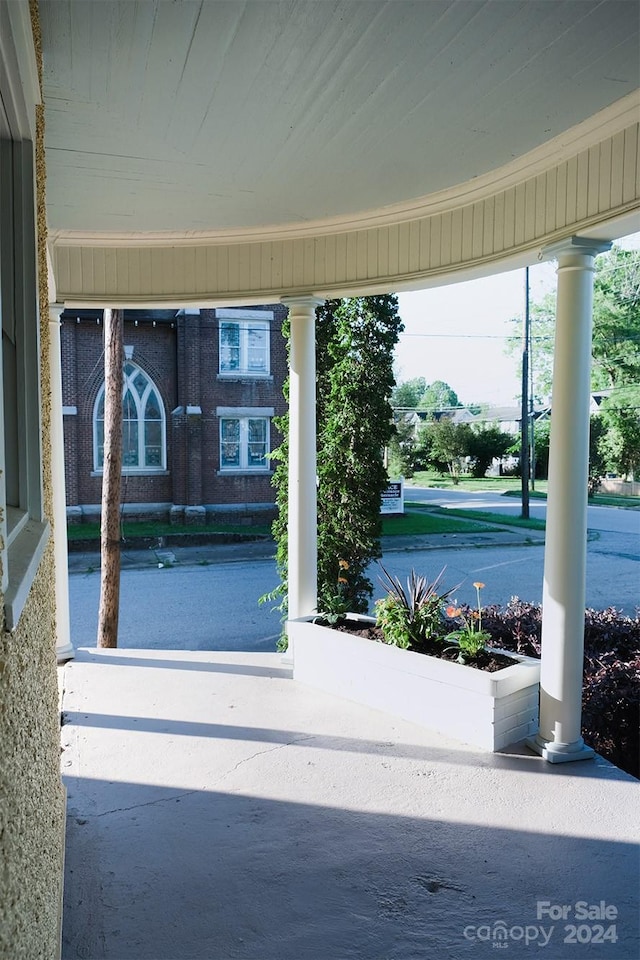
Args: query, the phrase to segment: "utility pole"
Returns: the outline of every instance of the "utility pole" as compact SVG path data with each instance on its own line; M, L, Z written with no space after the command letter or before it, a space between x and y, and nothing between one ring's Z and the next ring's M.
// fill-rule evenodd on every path
M529 379L530 387L529 400L530 422L530 465L531 491L535 490L536 457L535 444L534 390L533 369L533 339L531 327L531 322L529 322L528 340L529 344Z
M529 309L529 268L525 267L525 312L522 342L522 387L521 410L521 448L520 455L521 477L521 497L522 501L521 518L529 519L529 472L530 468L529 455L529 432L528 428L529 408L529 328L530 324Z
M123 310L104 309L105 363L104 444L101 516L101 585L97 642L98 647L117 648L119 609L120 567L120 519L119 515L122 453L123 334Z

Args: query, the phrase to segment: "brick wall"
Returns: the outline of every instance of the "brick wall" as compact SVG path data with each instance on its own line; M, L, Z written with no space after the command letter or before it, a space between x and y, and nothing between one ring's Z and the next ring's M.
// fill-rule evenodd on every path
M216 310L184 311L125 311L124 344L133 349L132 360L154 381L165 407L167 439L167 472L162 474L122 474L122 499L124 504L161 504L208 508L209 516L234 510L251 513L250 504L262 508L275 502L270 472L262 474L226 474L220 471L218 407L272 407L278 416L287 411L281 388L288 372L286 346L281 330L288 309L280 303L250 310L272 311L270 338L270 376L266 378L219 378L219 321ZM101 475L94 470L93 435L93 409L103 381L103 329L100 311L64 311L61 332L65 434L65 459L67 478L67 503L69 507L98 505L101 498ZM273 450L281 438L272 423L270 439Z

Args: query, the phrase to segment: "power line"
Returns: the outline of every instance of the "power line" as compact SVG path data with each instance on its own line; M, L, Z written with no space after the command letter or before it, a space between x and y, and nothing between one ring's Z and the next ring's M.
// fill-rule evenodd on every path
M419 333L400 333L399 338L443 339L499 340L510 341L517 341L519 337L515 334L502 335L462 334L457 334L453 333L449 334ZM605 344L609 343L614 344L634 342L640 342L640 334L621 337L615 337L605 338L597 337L598 344ZM551 341L555 338L550 334L548 335L535 335L530 338L536 342Z

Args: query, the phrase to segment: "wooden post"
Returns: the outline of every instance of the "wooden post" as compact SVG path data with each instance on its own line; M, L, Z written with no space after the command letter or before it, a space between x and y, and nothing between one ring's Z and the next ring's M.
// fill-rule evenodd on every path
M122 449L123 336L123 310L104 309L105 375L104 446L101 516L101 586L97 643L98 647L117 648L119 609L120 568L120 501Z

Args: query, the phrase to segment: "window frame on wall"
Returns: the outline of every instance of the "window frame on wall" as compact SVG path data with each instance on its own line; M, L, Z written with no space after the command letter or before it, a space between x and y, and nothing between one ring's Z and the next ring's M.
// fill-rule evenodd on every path
M123 452L122 475L149 475L167 473L166 412L160 391L151 377L141 366L128 358L124 363L123 380ZM93 475L103 475L103 461L101 456L104 446L104 428L100 429L100 424L104 422L104 408L105 384L103 383L97 393L93 408L92 419L93 451ZM148 428L160 424L159 442L148 443ZM147 463L147 450L159 448L159 463ZM146 416L151 400L155 398L155 406L160 416L150 417ZM127 456L131 456L135 448L137 463L126 462ZM138 382L142 378L145 382L142 389ZM135 417L126 415L135 412Z
M0 307L2 335L0 365L0 420L4 437L0 445L0 558L5 630L12 631L16 628L44 554L50 533L50 526L44 514L40 365L41 361L36 212L35 157L35 103L39 101L37 70L32 46L24 42L31 37L28 5L0 4L0 19L0 124Z
M269 458L271 436L271 420L275 413L274 408L228 407L218 407L215 415L219 418L218 449L220 475L240 474L251 475L263 475L271 473ZM260 444L264 450L259 463L251 464L251 444ZM235 442L239 455L230 464L224 450L226 445L232 446ZM264 437L260 440L251 439L251 429L258 423L264 427ZM237 434L235 438L228 434L226 425L231 423L237 424Z
M218 341L218 379L236 379L240 378L263 379L271 378L271 325L273 318L273 311L266 311L229 308L215 311L219 326ZM259 349L252 341L252 336L258 333L263 334L264 342L260 348L261 362L257 363L252 357L252 352ZM237 327L236 344L230 343L226 337L231 327ZM237 349L238 358L237 366L232 366L228 358L232 349Z

